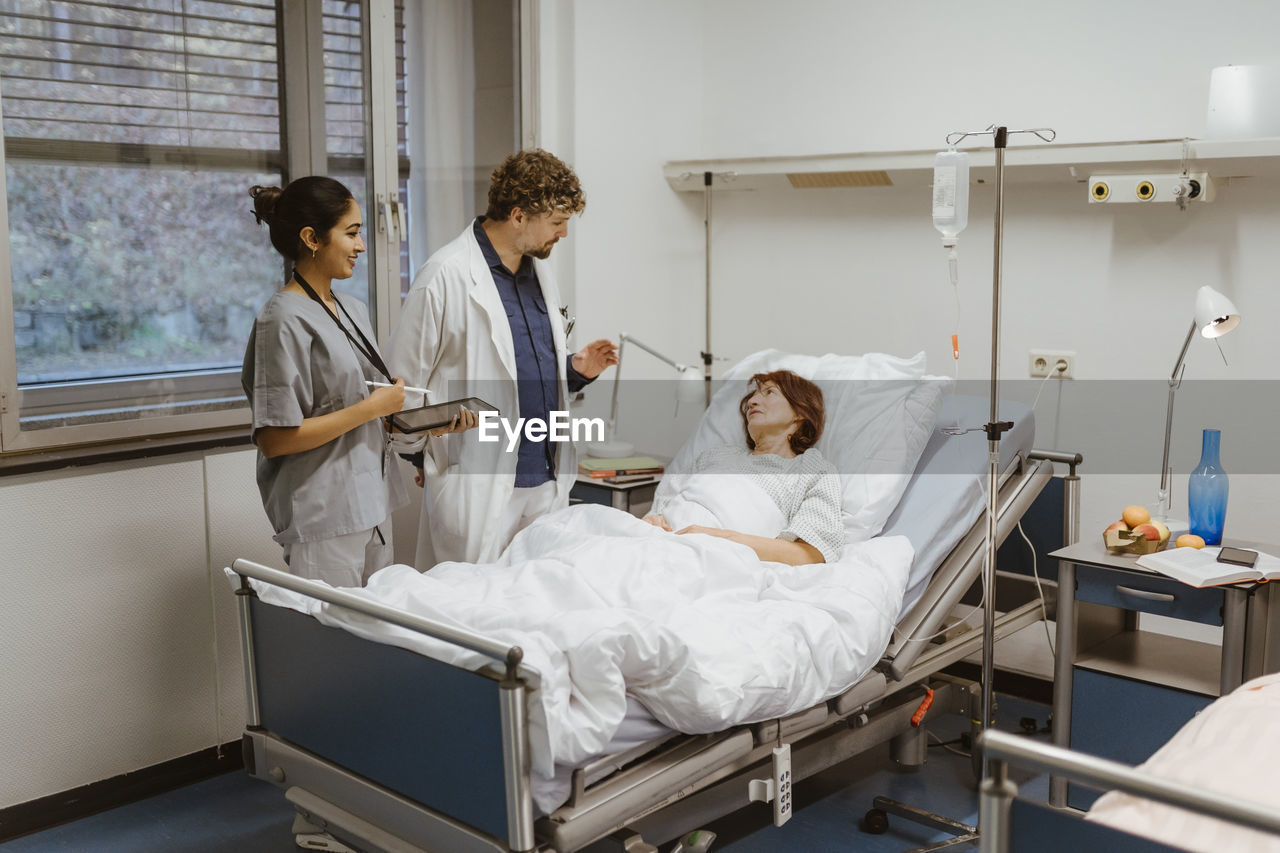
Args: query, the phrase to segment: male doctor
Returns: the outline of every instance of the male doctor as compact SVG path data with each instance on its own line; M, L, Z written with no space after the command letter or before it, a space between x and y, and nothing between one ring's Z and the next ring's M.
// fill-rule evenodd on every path
M549 420L551 411L565 411L569 397L618 360L616 346L605 338L569 355L558 293L546 260L556 242L567 236L568 219L585 208L585 198L576 175L566 164L543 150L527 150L511 155L492 173L486 213L467 226L461 235L434 253L416 274L386 354L395 375L404 377L407 385L429 388L433 403L475 395L496 407L510 426L520 418ZM415 565L422 571L444 561L488 562L497 557L518 531L542 513L568 506L569 492L577 472L572 444L522 437L516 450L508 450L508 435L501 429L497 440L482 441L483 431L475 430L426 441L418 482L424 489Z

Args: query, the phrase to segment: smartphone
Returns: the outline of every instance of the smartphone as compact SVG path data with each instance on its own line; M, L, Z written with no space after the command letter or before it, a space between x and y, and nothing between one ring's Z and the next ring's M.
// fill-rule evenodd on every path
M484 411L499 412L497 408L477 397L467 397L446 402L428 405L395 413L391 417L391 423L403 433L416 433L449 425L461 409L466 409L478 414Z
M1226 546L1223 546L1216 560L1220 562L1250 567L1254 566L1258 555L1256 551Z

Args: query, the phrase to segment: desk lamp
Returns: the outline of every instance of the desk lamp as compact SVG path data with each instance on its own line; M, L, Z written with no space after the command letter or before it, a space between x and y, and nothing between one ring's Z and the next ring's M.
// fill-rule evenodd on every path
M1160 483L1155 518L1167 524L1171 503L1170 495L1171 473L1169 462L1172 421L1175 394L1181 384L1187 354L1194 334L1198 329L1204 338L1217 338L1227 334L1237 327L1241 318L1234 304L1220 292L1208 286L1201 286L1196 295L1194 318L1188 331L1169 381L1169 386Z
M682 402L698 402L704 399L704 378L701 370L696 365L686 365L679 363L633 337L623 333L619 335L618 362L615 370L610 413L605 441L592 443L587 446L587 453L592 457L611 458L626 457L633 454L635 448L632 443L618 439L616 435L619 395L624 351L628 341L669 365L678 372L680 381L677 385L677 401Z

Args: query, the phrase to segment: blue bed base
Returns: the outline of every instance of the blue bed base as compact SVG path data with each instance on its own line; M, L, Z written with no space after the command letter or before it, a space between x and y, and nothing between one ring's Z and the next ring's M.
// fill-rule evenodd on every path
M501 730L499 679L491 674L464 670L394 646L372 643L294 611L265 604L254 596L250 605L253 632L261 730L276 733L293 744L396 793L453 817L497 839L505 839L508 827L502 741L493 735ZM369 726L363 709L383 708L377 731ZM324 671L317 671L302 661L324 661ZM397 737L388 740L384 729L393 727ZM422 772L433 765L444 772Z

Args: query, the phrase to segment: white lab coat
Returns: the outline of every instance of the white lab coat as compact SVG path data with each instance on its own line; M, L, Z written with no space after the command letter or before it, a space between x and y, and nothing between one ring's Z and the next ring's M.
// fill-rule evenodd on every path
M407 385L428 388L433 403L474 395L497 407L514 427L519 411L514 348L508 317L470 222L461 235L433 254L417 272L385 354L393 375L404 376ZM416 553L416 567L423 571L443 561L485 562L494 560L507 544L494 534L515 486L516 450L508 451L505 431L497 442L480 442L478 429L466 433L414 442L397 440L398 450L425 449L425 484ZM565 369L567 350L559 297L548 263L533 261L548 312L556 356L561 407L566 409L569 397ZM555 510L567 506L577 467L573 444L564 442L557 451Z

